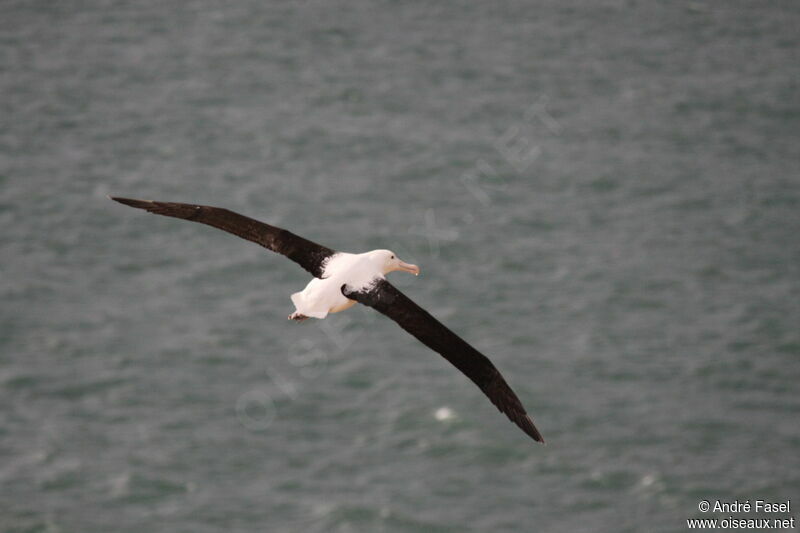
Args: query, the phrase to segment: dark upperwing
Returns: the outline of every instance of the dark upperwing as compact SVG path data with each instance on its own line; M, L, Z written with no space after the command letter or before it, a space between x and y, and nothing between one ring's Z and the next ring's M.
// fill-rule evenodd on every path
M490 360L475 349L384 279L380 279L372 286L362 290L352 290L345 285L341 291L346 297L373 308L390 318L427 346L440 354L475 383L498 409L527 434L536 441L544 443L544 439L526 412L519 399Z
M119 197L109 197L113 200L132 207L143 209L152 213L198 222L220 229L256 243L272 251L282 254L298 264L317 278L322 277L325 260L337 252L296 235L287 230L270 225L222 208L208 206L169 202L146 201Z

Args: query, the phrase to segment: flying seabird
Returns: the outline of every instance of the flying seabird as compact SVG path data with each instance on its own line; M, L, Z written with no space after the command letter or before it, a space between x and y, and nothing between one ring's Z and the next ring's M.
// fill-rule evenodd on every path
M146 201L117 197L108 197L117 202L157 214L198 222L226 231L288 257L314 276L304 290L290 295L296 309L288 318L292 320L303 321L311 317L321 319L332 313L342 311L358 303L371 307L388 317L424 344L441 355L474 382L498 409L535 441L545 443L543 438L516 395L490 360L458 336L387 281L385 276L391 271L403 271L418 275L420 271L418 266L404 262L390 250L375 250L360 254L339 252L298 236L284 229L269 225L223 208L170 202Z

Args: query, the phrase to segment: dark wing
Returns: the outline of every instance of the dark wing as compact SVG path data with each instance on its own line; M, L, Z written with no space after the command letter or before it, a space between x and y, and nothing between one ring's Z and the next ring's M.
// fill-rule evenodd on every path
M526 412L519 399L490 360L471 346L384 279L380 279L374 286L358 291L351 290L346 285L341 288L346 297L373 308L397 322L400 326L427 346L440 354L474 382L488 397L494 405L527 434L535 440L544 443L544 439Z
M326 259L337 252L298 236L284 229L269 225L223 208L170 202L145 201L118 197L110 197L111 199L129 206L141 209L157 214L203 223L228 232L256 243L268 249L281 254L296 262L315 277L321 277Z

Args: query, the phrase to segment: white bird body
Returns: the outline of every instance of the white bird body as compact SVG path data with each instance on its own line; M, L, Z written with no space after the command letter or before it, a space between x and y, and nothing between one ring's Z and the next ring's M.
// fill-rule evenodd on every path
M419 269L414 265L401 262L390 250L374 250L374 251L358 254L339 252L329 258L325 264L322 278L313 278L302 291L292 294L291 299L297 311L290 318L298 316L323 319L330 313L335 313L348 309L357 302L344 296L341 289L344 284L356 290L364 289L373 284L379 279L385 279L385 274L393 270L406 270L418 275Z

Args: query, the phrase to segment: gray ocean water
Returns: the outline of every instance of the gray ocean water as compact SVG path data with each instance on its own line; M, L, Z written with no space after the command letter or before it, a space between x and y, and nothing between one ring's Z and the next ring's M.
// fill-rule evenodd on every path
M800 500L800 8L795 1L560 2L262 1L33 1L4 1L0 7L0 507L1 532L659 532L683 531L702 499ZM288 324L289 295L305 286L309 275L280 256L212 228L143 213L109 201L106 194L219 205L279 225L330 247L355 252L387 247L423 268L419 279L396 272L391 281L496 362L535 419L549 445L536 445L494 409L473 384L386 318L360 306L322 321Z

